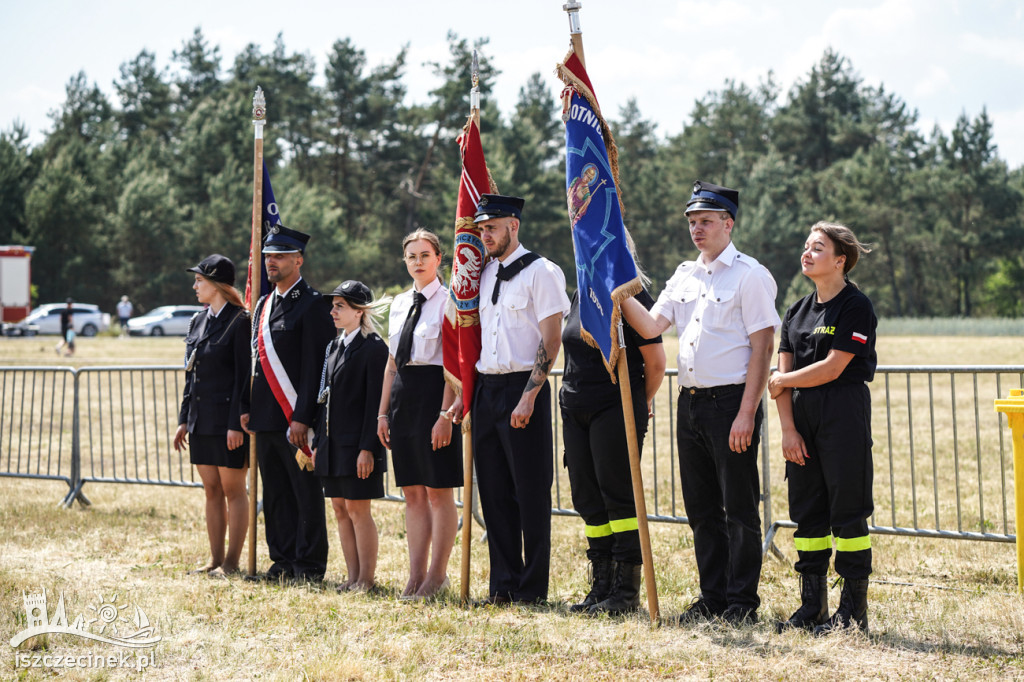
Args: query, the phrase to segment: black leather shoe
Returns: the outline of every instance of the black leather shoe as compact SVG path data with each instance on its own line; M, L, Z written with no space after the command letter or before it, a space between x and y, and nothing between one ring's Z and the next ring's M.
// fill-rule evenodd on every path
M758 617L756 608L737 605L733 605L728 607L722 615L723 620L735 626L747 624L752 625L758 623Z
M506 595L500 594L492 595L484 599L474 602L474 606L509 606L512 602L511 598Z
M679 617L679 625L689 625L709 621L722 616L725 611L725 608L716 608L711 605L701 596L694 599L684 612Z
M591 589L582 602L570 606L569 611L573 613L586 613L595 605L609 597L612 590L614 581L615 562L609 557L598 557L591 560L590 585Z

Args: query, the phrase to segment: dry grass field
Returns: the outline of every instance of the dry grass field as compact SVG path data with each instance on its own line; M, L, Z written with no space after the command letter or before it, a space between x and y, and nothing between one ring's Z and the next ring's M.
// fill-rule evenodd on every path
M511 680L772 679L1024 679L1024 599L1016 593L1016 555L1011 544L880 536L873 538L875 566L870 595L871 635L842 634L818 640L800 633L775 634L771 621L792 611L799 599L792 564L766 557L762 575L761 625L734 628L721 625L680 628L673 621L697 591L691 535L686 525L655 523L650 526L663 624L652 628L646 613L626 618L587 618L569 614L566 606L585 592L585 545L579 518L554 517L550 604L542 607L462 607L454 596L421 604L397 601L406 571L403 507L390 501L373 505L381 540L377 593L338 595L333 588L345 571L337 541L332 541L327 579L323 585L268 585L185 575L207 557L201 490L197 489L99 483L85 486L93 506L64 510L55 505L68 489L62 482L0 478L0 615L1 679L43 679L58 674L68 679L294 680L491 679ZM974 446L973 410L963 405L956 422L938 420L934 427L925 421L928 401L953 403L949 384L915 382L910 386L915 442L926 444L914 471L919 509L931 521L932 471L938 477L940 524L956 529L956 492L962 494L964 529L978 529L991 517L992 532L1013 532L1011 505L1009 526L1004 529L999 500L1001 482L989 482L990 463L984 469L985 519L977 518L978 465L957 460L956 439ZM154 649L155 663L143 673L121 669L25 669L16 653L105 657L123 649L64 634L35 638L16 651L5 642L27 626L22 594L47 589L52 614L58 593L63 592L69 621L79 614L96 619L100 602L141 606L162 639ZM0 365L130 365L179 364L181 339L80 339L75 359L56 358L51 337L0 340ZM1021 364L1017 338L887 337L879 341L880 364ZM889 464L888 444L876 436L876 500L881 514L896 506L902 526L912 494L904 443L894 442L895 459ZM667 402L656 420L657 456L644 449L649 512L655 512L651 481L658 479L658 513L682 514L681 500L672 491ZM486 595L487 557L478 526L474 528L472 591L477 598ZM771 443L773 514L785 517L785 490L777 443ZM794 557L791 531L781 531L776 542L790 562ZM990 419L992 387L980 387L982 418ZM564 471L559 477L560 505L572 507ZM460 547L457 543L450 571L457 596ZM258 547L261 567L267 564L261 517ZM13 445L0 433L0 466ZM772 440L778 436L774 407L768 406ZM956 403L973 389L957 380ZM884 388L876 384L873 396L884 405ZM891 466L895 503L887 501ZM666 339L672 357L675 339Z

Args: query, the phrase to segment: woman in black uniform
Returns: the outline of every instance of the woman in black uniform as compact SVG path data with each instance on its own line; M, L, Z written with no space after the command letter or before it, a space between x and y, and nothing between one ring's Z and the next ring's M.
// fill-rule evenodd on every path
M425 598L432 596L447 586L447 565L457 532L458 518L452 490L463 481L461 438L453 435L451 407L455 399L454 392L444 379L441 332L448 292L436 274L443 258L438 237L432 232L420 229L406 236L403 241L404 262L413 280L413 288L396 296L390 311L389 330L390 352L384 376L378 415L378 435L382 444L391 449L396 484L402 488L407 505L405 518L410 560L410 575L400 599Z
M581 603L571 606L570 611L619 614L635 610L639 607L642 560L620 389L606 370L600 350L589 345L581 336L578 290L573 297L562 336L565 364L559 399L563 421L564 463L568 470L574 507L584 520L591 570L591 589ZM644 339L623 319L638 445L642 449L653 400L664 376L666 360L661 338ZM634 297L649 309L655 302L644 289Z
M387 301L373 301L371 290L359 281L347 280L334 289L331 316L340 335L327 346L319 398L321 405L314 427L315 437L313 443L314 472L321 478L325 496L331 498L348 573L347 580L338 586L338 590L368 591L373 588L378 550L377 529L371 514L370 501L384 496L383 476L386 466L385 452L376 435L376 407L380 398L381 382L388 355L387 345L376 331L374 317Z
M228 258L215 253L187 271L195 273L193 288L200 303L206 304L208 308L192 317L186 337L186 377L177 430L172 443L178 451L187 446L190 451L190 459L199 472L206 495L206 517L211 553L208 563L192 573L207 573L220 577L236 572L248 527L248 511L246 483L248 440L240 425L240 403L243 391L248 390L250 365L248 317L238 292L234 287L235 266ZM229 541L226 555L224 546L226 531Z
M846 226L821 221L812 227L801 258L802 273L815 283L815 291L790 307L782 324L778 370L771 375L768 389L778 408L789 489L790 515L797 524L795 539L798 556L795 568L801 577L801 606L789 619L778 624L778 629L803 628L818 634L852 626L868 631L867 594L871 562L871 547L867 521L872 512L871 400L867 382L872 381L877 362L875 347L877 321L870 301L847 277L862 253L870 252ZM838 609L828 618L826 574L834 540L836 547L835 570L844 580Z

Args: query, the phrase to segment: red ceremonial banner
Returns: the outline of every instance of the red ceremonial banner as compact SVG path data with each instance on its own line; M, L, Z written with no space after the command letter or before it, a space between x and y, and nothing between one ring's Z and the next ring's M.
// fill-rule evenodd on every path
M486 257L478 227L474 224L473 219L481 194L497 192L485 163L478 125L471 116L458 139L462 158L462 168L456 213L452 273L449 289L450 300L446 312L446 323L443 327L443 360L446 379L461 391L464 403L463 415L469 415L476 375L475 365L480 356L481 336L479 312L480 276Z

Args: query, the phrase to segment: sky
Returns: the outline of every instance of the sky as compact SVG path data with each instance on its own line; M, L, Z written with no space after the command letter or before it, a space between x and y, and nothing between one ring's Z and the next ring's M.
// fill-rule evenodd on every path
M962 113L973 119L985 109L992 120L998 153L1013 169L1024 165L1024 4L1013 0L791 0L783 3L760 0L582 0L581 21L587 66L604 113L614 119L631 97L636 99L643 117L655 121L662 136L677 135L688 122L695 100L722 88L728 78L755 87L771 70L783 93L802 80L828 47L847 58L865 85L883 86L918 112L918 129L927 136L936 125L948 133ZM255 43L269 53L279 32L288 51L308 52L315 60L320 78L332 43L346 37L366 52L370 67L393 59L404 44L409 46L405 81L410 102L427 102L429 90L437 84L426 62L447 60L447 31L468 39L488 38L487 52L500 72L493 96L507 115L529 75L540 72L550 83L553 98L561 87L552 70L569 49L568 22L560 0L333 0L313 0L232 2L187 0L156 4L134 0L0 0L6 59L0 74L0 131L8 131L16 119L27 125L34 145L53 127L47 114L63 102L66 83L80 69L115 102L113 83L119 76L119 67L144 49L155 53L159 66L171 66L171 56L200 26L209 44L219 46L225 70L245 44Z

